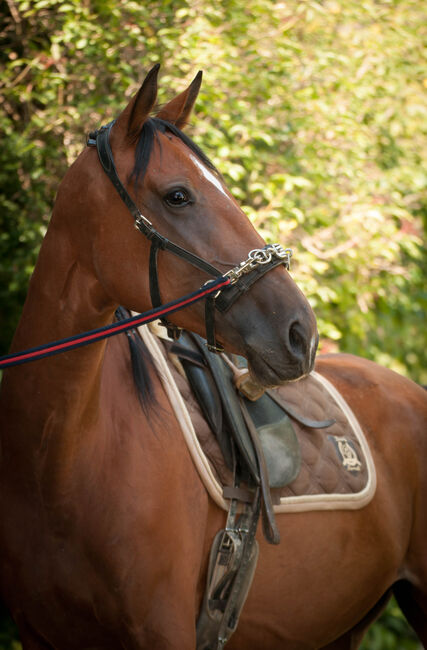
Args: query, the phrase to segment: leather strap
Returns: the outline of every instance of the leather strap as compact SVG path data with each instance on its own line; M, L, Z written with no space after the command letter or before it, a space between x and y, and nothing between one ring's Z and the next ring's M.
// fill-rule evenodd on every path
M254 498L254 492L248 489L242 488L235 486L223 486L223 497L226 499L234 499L246 503L252 503Z
M149 263L150 295L153 306L159 306L161 303L160 289L159 287L157 265L157 258L159 247L156 241L153 239L150 251Z
M232 372L225 367L221 358L207 350L204 340L196 334L192 334L186 333L197 345L209 368L218 391L221 401L224 406L224 414L227 424L227 428L233 437L239 451L245 467L253 482L259 486L260 480L258 466L255 451L246 427L241 411L237 394L231 393L228 389L228 382L225 381L224 372Z
M157 239L152 239L152 243L150 248L149 267L149 283L151 300L153 307L159 307L162 303L159 286L158 275L157 259L159 248L159 243ZM160 323L167 329L168 335L171 339L176 340L179 338L181 329L176 326L165 317L160 319Z
M216 302L215 295L211 295L206 299L205 304L205 324L207 347L210 352L217 352L221 353L224 352L224 348L217 343L215 332L215 310Z
M258 465L258 469L260 480L260 487L262 496L261 503L263 530L265 538L269 543L277 545L280 543L280 534L276 523L269 485L268 472L258 434L255 428L252 420L248 412L244 399L240 396L240 404L244 420L250 435Z

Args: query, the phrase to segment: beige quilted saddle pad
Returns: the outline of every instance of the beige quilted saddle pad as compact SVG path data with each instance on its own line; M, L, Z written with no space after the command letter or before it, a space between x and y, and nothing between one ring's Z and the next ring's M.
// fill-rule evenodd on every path
M275 513L313 510L356 509L363 507L373 498L376 486L375 468L367 442L357 420L342 396L332 384L318 373L313 372L308 377L277 389L281 397L297 412L309 418L318 420L333 418L337 421L326 429L309 429L292 420L301 448L302 462L301 469L296 479L286 487L272 490ZM152 325L139 327L139 331L151 354L179 423L196 467L209 494L222 509L228 510L229 502L222 497L223 485L232 485L232 476L225 464L218 444L202 414L178 360L168 353L157 333L164 337L163 330Z

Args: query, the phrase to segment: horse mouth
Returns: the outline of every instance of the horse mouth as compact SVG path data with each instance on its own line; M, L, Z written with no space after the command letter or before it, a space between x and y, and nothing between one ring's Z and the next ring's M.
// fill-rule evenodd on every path
M309 373L312 368L303 368L301 364L289 363L274 363L268 360L265 355L261 355L252 351L248 350L246 354L248 360L249 370L254 379L261 385L266 388L271 388L287 382L300 380Z

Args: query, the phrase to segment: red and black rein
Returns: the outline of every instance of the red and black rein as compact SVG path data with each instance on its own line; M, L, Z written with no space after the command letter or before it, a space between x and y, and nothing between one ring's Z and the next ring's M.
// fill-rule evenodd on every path
M176 300L133 317L96 329L15 353L0 357L0 369L19 365L75 349L110 337L148 323L186 307L216 293L230 284L230 278L222 276L209 282L199 289Z

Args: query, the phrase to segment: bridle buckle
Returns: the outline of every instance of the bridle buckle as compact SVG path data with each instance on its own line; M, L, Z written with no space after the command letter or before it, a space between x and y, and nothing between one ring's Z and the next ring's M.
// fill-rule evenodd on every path
M289 271L290 265L290 260L292 256L292 251L290 248L284 249L280 244L276 243L274 244L270 244L261 249L254 249L250 251L246 260L224 274L225 276L230 278L230 284L236 284L242 276L251 272L259 266L269 264L274 258L283 259L283 263Z

